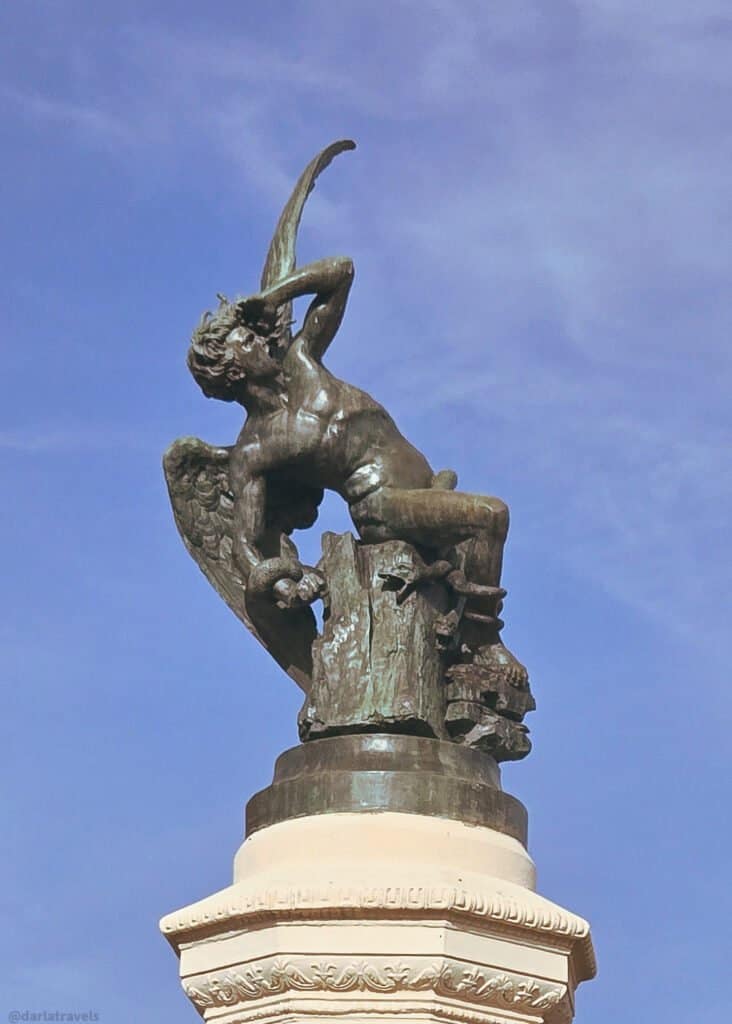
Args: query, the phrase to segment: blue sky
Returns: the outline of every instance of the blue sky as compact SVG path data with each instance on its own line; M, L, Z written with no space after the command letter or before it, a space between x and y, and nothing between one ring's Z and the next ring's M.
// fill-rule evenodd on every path
M276 217L300 169L320 147L348 135L360 145L327 170L305 213L298 258L351 254L358 271L346 320L327 360L334 372L375 393L434 465L457 468L463 489L499 494L513 510L506 565L506 641L529 666L537 701L531 758L504 770L504 786L527 804L541 891L592 921L601 975L578 993L578 1020L614 1024L619 1019L716 1022L727 1014L729 790L728 592L731 499L729 314L732 19L727 0L488 2L433 0L96 4L26 0L6 6L0 24L4 258L0 451L4 553L0 649L5 816L1 1014L12 1009L97 1011L104 1024L198 1019L178 988L175 959L156 930L158 916L228 884L246 799L269 781L274 757L296 740L297 691L247 635L189 560L173 528L160 468L160 452L181 433L229 444L241 425L236 409L205 401L184 368L186 339L216 294L254 291ZM320 524L345 529L343 509L329 500Z

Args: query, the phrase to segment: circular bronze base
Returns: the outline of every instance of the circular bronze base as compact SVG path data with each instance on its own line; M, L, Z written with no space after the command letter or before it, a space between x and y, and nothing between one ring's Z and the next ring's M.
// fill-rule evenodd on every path
M273 784L254 795L246 807L246 835L273 824L295 818L324 813L393 811L454 819L468 824L486 826L516 838L525 846L527 835L527 813L521 802L501 790L498 766L490 756L452 743L434 739L396 734L373 733L338 736L311 741L286 751L276 760Z

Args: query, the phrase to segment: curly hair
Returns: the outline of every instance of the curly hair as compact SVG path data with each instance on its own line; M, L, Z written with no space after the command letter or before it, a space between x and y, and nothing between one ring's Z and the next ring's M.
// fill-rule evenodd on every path
M247 328L250 337L258 337L267 342L275 342L279 348L284 347L289 322L289 310L285 307L275 311L267 308L261 300L238 298L231 302L219 294L219 306L215 313L205 312L193 333L187 355L187 366L206 397L228 401L235 401L246 378L245 370L236 359L232 346L226 343L231 332L238 327Z

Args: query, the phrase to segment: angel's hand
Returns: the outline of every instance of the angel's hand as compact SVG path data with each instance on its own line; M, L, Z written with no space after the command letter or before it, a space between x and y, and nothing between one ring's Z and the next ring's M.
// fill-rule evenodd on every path
M262 560L251 569L247 582L247 598L254 601L289 600L296 590L297 582L303 577L304 569L296 559L280 557Z
M306 566L303 576L297 585L298 598L309 605L326 594L327 587L325 579L317 570Z
M324 595L326 588L325 579L312 567L305 566L295 559L281 557L263 560L251 570L247 583L247 595L249 599L257 601L266 600L275 601L280 608L289 609L300 608L310 604L319 597Z
M299 605L297 589L298 585L296 581L286 576L272 584L271 593L278 607L283 609L296 607Z
M245 324L262 333L269 333L274 329L277 318L277 307L262 296L257 294L237 301L237 312Z
M290 577L278 580L272 587L272 593L279 607L286 609L293 609L312 604L316 600L324 595L326 588L325 580L316 570L309 567L299 566L298 568L302 570L302 574L297 582Z

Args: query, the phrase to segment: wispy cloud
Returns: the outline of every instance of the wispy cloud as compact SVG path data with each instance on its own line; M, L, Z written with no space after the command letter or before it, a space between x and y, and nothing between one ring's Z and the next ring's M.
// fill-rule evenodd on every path
M134 145L136 134L131 125L123 118L98 105L85 105L37 93L27 93L4 85L0 90L0 97L23 117L40 123L51 122L58 124L61 128L75 131L83 142L116 150Z
M293 4L285 38L250 22L245 30L163 31L152 22L133 24L115 38L115 60L135 89L111 88L101 59L87 53L76 86L99 99L80 103L69 67L70 95L5 93L30 118L70 125L77 139L118 149L121 158L206 166L206 180L233 190L238 176L276 212L303 158L333 136L379 130L379 150L363 147L349 172L352 192L345 196L334 174L328 200L316 194L307 221L330 233L347 227L362 255L354 303L359 319L346 326L354 347L335 352L340 367L396 407L409 407L417 394L428 432L449 403L463 402L478 430L490 421L523 474L533 475L538 492L565 497L554 526L582 572L602 577L616 594L661 618L681 572L701 605L721 588L722 572L699 546L698 533L719 535L730 499L727 416L730 366L727 285L729 258L728 172L732 143L725 92L732 83L732 63L721 43L730 22L723 3L644 5L610 2L493 5L451 0L399 0L384 33L379 11L345 6L334 25L331 3ZM88 439L51 433L32 437L0 435L5 450L54 451ZM311 109L318 110L321 135L314 139Z
M0 431L0 452L4 451L10 454L25 455L37 455L90 452L107 452L111 450L129 450L151 451L151 438L128 429L111 427L107 425L89 424L84 427L59 427L33 428Z

